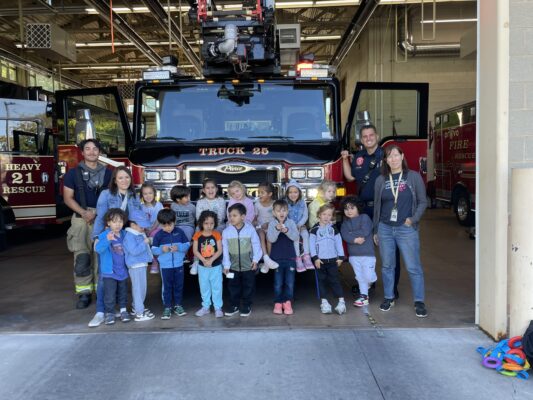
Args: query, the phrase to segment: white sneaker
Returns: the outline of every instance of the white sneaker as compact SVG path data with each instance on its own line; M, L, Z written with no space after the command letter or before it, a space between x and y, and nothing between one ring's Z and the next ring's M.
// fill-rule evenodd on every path
M279 266L279 264L271 259L268 255L264 255L263 258L264 264L270 269L277 269Z
M97 312L88 324L89 327L97 327L99 326L104 322L105 318L105 317L104 313L101 312Z
M267 274L269 271L269 267L265 264L267 263L262 263L260 264L259 265L260 271L265 274Z
M339 302L335 308L335 311L340 315L346 313L346 308L345 301L339 301Z
M190 270L190 274L193 275L197 275L198 273L198 262L195 262L191 265Z
M145 309L143 314L136 314L134 320L137 322L141 322L151 320L155 318L155 316L149 309Z
M332 313L332 308L329 302L325 301L323 303L322 301L320 308L322 313L324 314L328 314Z

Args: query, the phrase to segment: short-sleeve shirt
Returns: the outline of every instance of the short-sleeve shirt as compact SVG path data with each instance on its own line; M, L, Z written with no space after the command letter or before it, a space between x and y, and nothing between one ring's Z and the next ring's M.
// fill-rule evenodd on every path
M380 168L383 158L383 149L379 146L372 155L368 154L366 149L355 153L352 165L352 175L355 179L358 186L364 185L362 191L358 194L361 200L366 202L373 201L374 197L374 190L375 182L380 173ZM365 177L368 173L368 180L363 184ZM372 169L369 168L373 165Z
M197 242L197 250L204 258L208 258L215 254L218 250L217 242L223 240L221 235L218 231L214 231L208 236L204 236L202 231L197 231L194 235L192 239ZM222 264L222 254L210 265L217 266ZM199 265L203 266L202 260L199 260Z
M405 171L402 176L401 182L398 183L400 173L392 174L392 177L395 191L399 187L398 191L397 210L397 222L390 221L391 213L394 206L394 196L392 192L389 177L385 177L385 186L382 192L381 201L381 206L380 221L391 226L399 226L405 223L406 218L412 217L413 196L407 184Z
M103 189L107 189L109 185L111 178L112 174L111 170L107 169L105 171L103 184L99 190L95 189L90 189L85 181L83 181L84 190L86 198L86 206L92 208L96 208L98 198L99 194ZM77 190L76 177L76 170L78 167L70 169L65 175L64 178L64 186L69 188L74 191L74 197L77 203L81 205L81 194L79 190Z

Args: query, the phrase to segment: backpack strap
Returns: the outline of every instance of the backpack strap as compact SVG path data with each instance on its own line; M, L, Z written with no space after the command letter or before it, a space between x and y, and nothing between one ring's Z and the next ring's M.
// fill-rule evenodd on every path
M85 211L87 208L87 202L86 197L85 186L83 180L81 169L81 167L77 166L75 170L76 172L76 189L79 191L80 205Z

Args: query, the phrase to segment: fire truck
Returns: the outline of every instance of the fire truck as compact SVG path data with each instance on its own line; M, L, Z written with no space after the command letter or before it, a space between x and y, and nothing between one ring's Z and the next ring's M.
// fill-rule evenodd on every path
M476 102L470 102L435 114L434 142L435 168L435 189L436 199L452 205L458 221L461 225L471 227L475 222L475 209L476 145Z

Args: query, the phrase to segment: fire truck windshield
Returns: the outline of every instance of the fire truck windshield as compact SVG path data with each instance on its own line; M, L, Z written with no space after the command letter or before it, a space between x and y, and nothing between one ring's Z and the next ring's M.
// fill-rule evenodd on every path
M142 107L140 139L154 141L176 140L181 142L222 141L268 141L287 142L298 141L311 142L336 140L335 121L334 89L329 85L324 83L295 85L294 81L286 82L244 83L234 84L230 82L220 83L191 83L160 87L148 86L142 89Z

